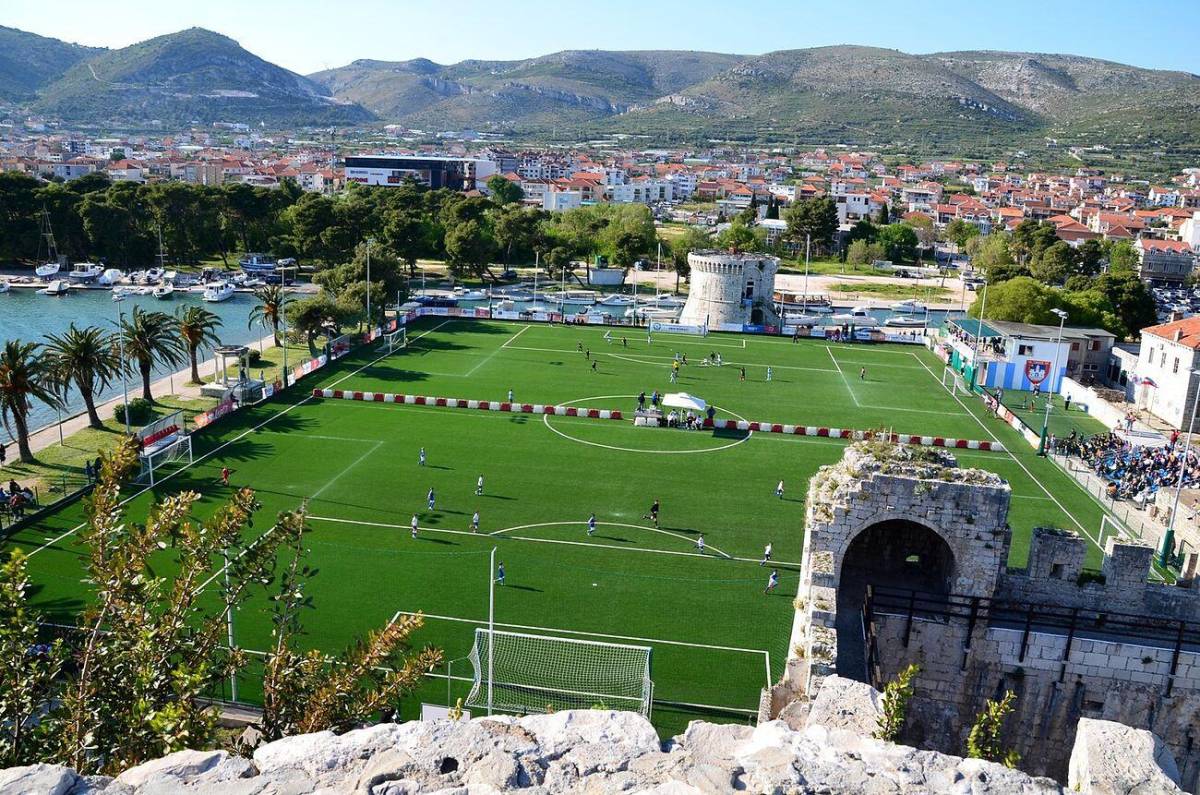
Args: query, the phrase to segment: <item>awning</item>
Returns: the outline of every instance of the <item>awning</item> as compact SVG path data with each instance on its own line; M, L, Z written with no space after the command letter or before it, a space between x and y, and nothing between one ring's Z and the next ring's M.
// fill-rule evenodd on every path
M664 406L689 410L696 412L704 412L707 407L707 403L701 398L685 393L668 393L663 397L662 402Z
M1139 430L1127 431L1118 428L1113 431L1116 436L1134 447L1141 447L1158 448L1167 446L1170 440L1162 434L1154 431L1143 431Z

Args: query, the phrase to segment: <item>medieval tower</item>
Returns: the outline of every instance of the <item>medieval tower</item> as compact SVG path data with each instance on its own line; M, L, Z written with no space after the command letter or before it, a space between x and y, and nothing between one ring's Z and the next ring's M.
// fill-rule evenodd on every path
M680 318L681 323L707 326L715 328L722 324L753 325L775 324L779 320L772 301L775 277L778 269L778 259L767 255L748 253L731 253L723 251L699 251L688 254L688 260L691 271L689 296Z

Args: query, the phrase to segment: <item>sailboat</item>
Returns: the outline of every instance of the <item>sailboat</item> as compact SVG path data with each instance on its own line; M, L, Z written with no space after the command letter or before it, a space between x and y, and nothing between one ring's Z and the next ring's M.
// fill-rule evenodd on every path
M58 273L61 267L48 212L43 205L41 224L41 236L39 240L39 254L42 239L46 240L48 260L43 264L35 268L35 274L42 279L48 279Z

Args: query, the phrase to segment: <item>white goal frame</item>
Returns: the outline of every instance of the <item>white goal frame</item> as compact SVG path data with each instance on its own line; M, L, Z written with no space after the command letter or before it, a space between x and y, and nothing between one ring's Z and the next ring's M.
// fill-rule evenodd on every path
M141 466L141 472L139 480L147 480L150 486L156 485L157 474L163 465L178 461L186 457L187 466L191 466L194 462L191 436L181 431L163 442L144 449L139 455Z
M393 353L397 350L402 349L407 347L407 340L406 327L402 326L395 330L381 335L377 352L384 353Z
M941 382L943 387L950 391L952 395L969 395L970 391L962 374L950 367L943 368Z
M476 629L469 658L474 668L473 685L464 705L486 710L522 714L544 713L568 709L587 709L602 705L607 708L638 712L648 719L652 713L651 647L491 630L481 627Z

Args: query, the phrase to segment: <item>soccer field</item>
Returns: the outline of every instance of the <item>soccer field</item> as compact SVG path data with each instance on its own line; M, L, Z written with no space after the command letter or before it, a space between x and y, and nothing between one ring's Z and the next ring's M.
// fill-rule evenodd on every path
M270 533L270 515L309 502L313 609L304 616L308 643L332 651L406 610L428 617L414 643L440 646L452 662L401 707L406 718L418 714L421 701L444 704L466 695L473 672L466 658L476 629L487 622L492 548L506 567L506 584L496 589L497 629L652 647L655 724L665 736L695 719L751 721L761 688L781 675L791 624L803 539L805 487L818 467L839 460L846 442L837 439L764 433L637 428L633 422L312 398L314 387L504 401L510 388L516 401L632 411L639 391L688 391L715 405L721 418L1002 441L1009 452L955 450L962 465L994 470L1012 484L1013 565L1023 565L1032 526L1059 526L1096 540L1103 508L971 397L955 397L940 384L940 362L924 348L727 335L646 337L644 330L587 328L427 318L409 329L408 347L387 356L366 345L270 402L235 414L195 438L196 462L128 503L132 520L144 515L153 497L191 487L203 494L198 513L210 512L229 492L217 484L221 467L230 466L232 485L254 487L264 507L250 534ZM31 553L36 606L67 623L86 598L75 537L84 509L75 504L7 541ZM266 648L272 628L265 595L235 616L236 644L250 650ZM766 543L772 543L781 587L764 595L769 569L759 564ZM677 384L668 383L674 354L688 354ZM655 498L663 504L658 528L645 516ZM249 675L238 696L253 700L258 686ZM721 367L700 365L713 352L721 354ZM417 514L419 538L409 538L409 519ZM595 512L597 532L588 537L585 522ZM473 512L481 514L478 534L469 529ZM427 510L428 489L436 490L435 508ZM482 497L474 494L479 475L486 481ZM781 478L786 486L783 500L773 494Z

